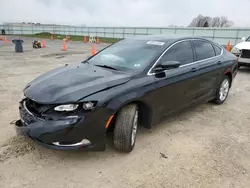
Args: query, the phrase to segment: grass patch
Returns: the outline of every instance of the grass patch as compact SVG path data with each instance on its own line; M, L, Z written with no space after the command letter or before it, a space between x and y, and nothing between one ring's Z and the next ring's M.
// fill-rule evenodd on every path
M29 34L21 35L27 37L41 38L45 38L50 39L50 38L52 34L48 32L44 32L40 33L34 34ZM99 37L100 42L103 43L114 43L119 41L122 39L113 38ZM83 41L84 39L84 37L82 36L68 35L69 39L69 40L76 41ZM57 40L55 39L61 40L65 38L65 35L55 34L53 35L55 40ZM89 41L89 37L87 35L86 38L87 36L87 41Z

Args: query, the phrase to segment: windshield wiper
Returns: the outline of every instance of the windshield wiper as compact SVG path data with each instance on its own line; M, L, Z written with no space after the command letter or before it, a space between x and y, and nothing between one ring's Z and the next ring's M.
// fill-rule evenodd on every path
M85 64L89 64L89 61L87 60L82 61L81 63Z
M107 65L103 65L95 64L95 66L106 68L114 70L119 70L115 68Z

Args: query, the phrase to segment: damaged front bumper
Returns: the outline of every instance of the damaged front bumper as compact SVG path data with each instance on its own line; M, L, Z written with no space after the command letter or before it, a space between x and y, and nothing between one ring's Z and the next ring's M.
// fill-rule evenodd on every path
M79 149L84 150L94 150L101 151L105 149L105 137L106 131L105 126L106 114L101 110L91 113L91 114L80 117L77 116L63 117L63 119L53 120L46 120L35 115L25 106L25 102L21 102L19 107L20 115L20 120L16 121L15 126L17 134L21 134L27 136L36 142L44 146L45 147L60 150L75 150Z

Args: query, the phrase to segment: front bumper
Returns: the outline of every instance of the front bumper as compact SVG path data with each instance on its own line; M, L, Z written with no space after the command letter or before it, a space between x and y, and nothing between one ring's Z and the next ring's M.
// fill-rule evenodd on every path
M238 59L239 65L247 66L250 66L250 58L240 58Z
M109 116L105 109L99 109L94 112L80 118L73 118L57 120L45 120L37 117L33 114L20 102L20 115L21 119L15 122L15 127L17 134L21 134L26 136L30 138L36 142L48 148L60 150L90 150L101 151L105 149L105 138L106 132L105 123Z

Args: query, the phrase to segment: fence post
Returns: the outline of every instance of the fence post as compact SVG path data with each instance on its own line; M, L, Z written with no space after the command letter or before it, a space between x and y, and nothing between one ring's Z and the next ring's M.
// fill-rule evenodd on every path
M193 34L192 34L194 37L195 33L195 28L193 28Z
M115 28L113 28L113 38L115 38Z
M44 28L45 26L43 24L42 29L43 27L43 31L44 33Z
M146 28L146 33L148 36L148 28Z
M3 26L3 30L4 28L8 33L12 33L10 31L10 28L8 24L7 26ZM7 29L7 27L8 27L8 28Z
M76 26L75 28L75 37L76 35Z
M32 34L34 34L33 31L33 23L32 26Z
M125 31L125 29L124 27L122 33L123 31L123 40L125 37L125 33L124 35Z
M176 30L177 30L175 25L174 34L176 34Z
M235 46L237 44L239 35L239 27L237 30L235 42Z
M215 28L213 28L213 35L212 39L214 42L215 36Z
M23 26L21 26L21 33L23 36L23 28L22 30Z
M136 36L136 28L134 28L134 36Z
M162 28L160 28L160 34L162 34Z
M3 30L4 28L7 32L8 33L10 34L11 33L10 30L10 26L8 25L4 26L3 25ZM12 29L13 31L13 26ZM12 32L12 34L13 34L13 33Z

